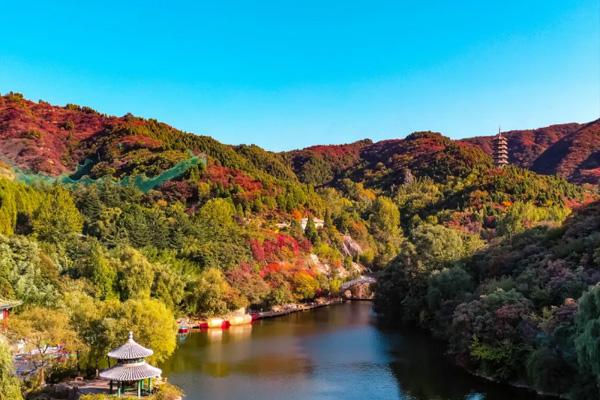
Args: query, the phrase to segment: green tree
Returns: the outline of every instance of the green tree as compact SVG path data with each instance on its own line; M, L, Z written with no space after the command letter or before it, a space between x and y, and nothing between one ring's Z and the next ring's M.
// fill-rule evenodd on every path
M82 293L76 292L65 293L65 306L69 313L71 323L76 329L87 351L81 356L86 360L87 367L98 369L106 365L106 353L123 344L127 339L129 330L134 333L136 341L154 351L153 362L162 362L174 351L176 344L176 323L173 313L162 302L152 299L131 299L122 303L117 300L97 301Z
M413 231L413 241L423 262L430 270L437 269L441 269L452 263L460 260L467 255L462 236L459 231L439 225L422 224Z
M390 199L380 195L372 204L369 215L369 230L375 241L377 252L374 262L375 266L381 268L387 264L396 254L402 238L402 233L400 227L400 214L398 208Z
M163 264L155 264L155 272L152 287L152 297L157 298L166 305L169 309L174 310L180 305L184 298L185 294L185 283L183 277L174 270L173 270L171 266Z
M0 336L0 400L22 400L21 387L18 377L16 376L13 364L13 357L7 342L4 337Z
M58 289L59 283L58 268L39 248L38 244L28 238L16 236L9 238L0 235L0 283L4 282L2 289L5 297L18 299L28 304L49 305L55 304L59 297Z
M77 332L80 339L85 345L83 350L79 356L80 366L86 369L99 369L102 361L106 361L106 354L111 343L108 338L103 321L108 307L113 307L118 308L121 304L117 301L113 300L106 302L95 299L80 291L69 291L64 294L63 303L64 312L68 313L71 324Z
M308 217L306 226L305 231L305 237L311 241L311 243L315 244L318 242L319 238L318 232L315 224L312 218L313 217Z
M115 258L112 262L116 264L115 269L117 270L116 285L121 300L125 300L133 298L148 298L150 297L154 274L154 266L146 258L142 253L130 247L123 247L116 250Z
M222 315L237 308L246 306L247 303L227 282L221 271L215 268L209 268L201 273L197 281L190 283L190 290L186 300L186 308L188 313L196 315L212 316L217 315Z
M579 310L576 319L576 333L574 339L578 363L581 374L590 376L596 381L596 390L600 393L600 285L597 285L586 291L579 301Z
M172 354L176 347L176 332L177 326L173 313L164 304L159 301L151 299L134 299L124 302L119 310L108 310L107 314L107 318L115 318L118 329L116 329L114 335L118 341L112 345L117 346L123 344L126 340L129 331L133 332L135 336L135 340L154 351L154 355L149 359L153 362L160 363L164 361Z
M227 235L228 231L234 228L234 224L235 208L231 202L220 198L212 199L202 206L198 213L197 218L201 232L207 235L213 235L218 237Z
M69 191L62 186L56 185L51 189L34 214L32 223L35 235L42 240L52 242L61 242L65 236L81 233L83 226L83 219L77 208Z
M99 243L93 243L90 250L89 257L87 258L86 269L85 273L92 283L98 298L103 300L114 296L114 290L117 274L117 270L105 253L102 247Z

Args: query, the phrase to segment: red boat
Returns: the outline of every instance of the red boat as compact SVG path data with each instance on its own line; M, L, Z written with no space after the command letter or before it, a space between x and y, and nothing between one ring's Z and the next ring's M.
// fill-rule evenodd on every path
M178 333L181 334L185 334L189 333L190 329L189 327L185 326L180 326L178 330Z
M203 329L201 330L207 329L209 328L208 324L209 323L205 321L198 323L197 329Z

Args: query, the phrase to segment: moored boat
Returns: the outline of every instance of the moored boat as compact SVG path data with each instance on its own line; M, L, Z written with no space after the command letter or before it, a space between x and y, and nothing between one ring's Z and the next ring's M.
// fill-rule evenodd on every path
M224 319L220 318L211 318L207 320L207 326L209 329L222 328L225 321Z
M237 315L231 316L228 320L230 325L233 326L243 325L247 324L251 324L253 320L252 316L249 314L245 314L241 315Z

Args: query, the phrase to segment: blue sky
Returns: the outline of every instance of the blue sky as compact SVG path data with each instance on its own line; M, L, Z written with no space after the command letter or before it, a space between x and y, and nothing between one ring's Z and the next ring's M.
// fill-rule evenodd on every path
M404 136L415 130L436 130L454 138L495 133L499 124L504 129L530 128L571 121L585 122L600 117L600 0L406 1L310 0L210 1L55 1L7 2L1 6L3 32L0 38L0 92L17 91L34 100L43 99L55 104L78 103L111 114L122 115L128 112L161 120L187 131L210 135L228 144L255 143L273 151L326 143L345 143L367 137L377 140Z

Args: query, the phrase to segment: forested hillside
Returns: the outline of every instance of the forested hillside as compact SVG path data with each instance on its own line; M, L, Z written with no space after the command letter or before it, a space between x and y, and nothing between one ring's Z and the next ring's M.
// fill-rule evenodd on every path
M474 163L467 161L481 161L483 155L492 156L492 135L445 142L433 132L421 132L402 139L387 140L374 143L368 139L347 145L321 145L285 153L301 181L318 185L330 184L337 179L351 175L369 180L375 175L375 179L384 179L390 184L401 182L408 168L423 168L424 164L439 162L440 151L449 155L453 152L459 152L469 169ZM542 174L551 175L556 174L572 182L596 184L600 182L599 164L600 134L600 121L596 120L587 124L570 123L550 126L533 130L521 130L502 132L508 138L509 163ZM395 175L386 178L381 175Z
M504 234L485 245L473 246L473 241L451 229L429 224L419 225L402 245L399 254L382 273L377 290L376 309L388 322L418 326L449 342L449 353L456 362L477 373L495 380L529 386L541 392L562 395L574 399L590 399L599 397L598 327L600 315L600 202L595 202L580 208L561 224L536 223L540 210L524 204L513 204L509 213L504 218ZM533 222L529 227L521 225L518 221Z
M465 367L500 380L529 384L542 390L565 392L577 378L586 390L595 390L593 375L576 373L595 360L589 337L594 334L594 289L578 300L600 277L596 253L597 193L556 176L545 176L514 166L496 169L487 153L475 144L452 140L435 132L416 132L402 139L373 143L368 140L340 146L317 146L293 152L273 153L252 145L228 146L209 137L185 133L160 122L132 116L112 117L78 105L57 106L28 100L12 92L0 99L0 298L23 301L11 323L10 338L36 339L51 332L53 339L80 355L76 360L42 359L49 380L58 380L76 368L90 372L104 364L106 350L120 343L128 329L155 351L155 360L163 360L175 349L175 317L223 315L240 307L263 308L337 294L342 283L363 273L381 274L376 305L384 318L420 326L449 341L451 354ZM548 387L559 370L563 371L561 387Z
M509 161L514 164L542 174L556 174L573 182L599 184L600 180L600 120L596 120L586 124L570 124L554 125L533 130L511 131L502 133L508 138L509 156ZM464 142L474 144L482 148L488 154L492 154L492 136L465 139Z

